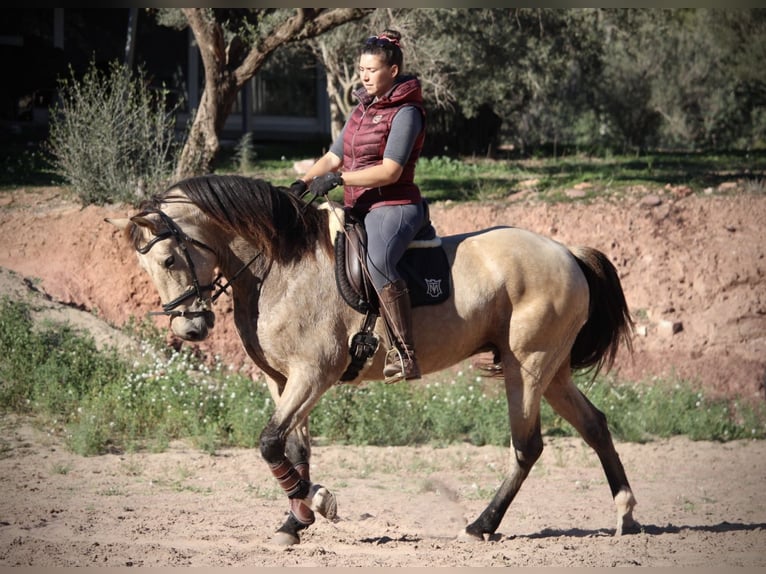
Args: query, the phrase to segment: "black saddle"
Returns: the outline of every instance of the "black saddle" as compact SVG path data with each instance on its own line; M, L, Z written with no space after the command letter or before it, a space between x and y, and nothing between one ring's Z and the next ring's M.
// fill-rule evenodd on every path
M425 217L423 225L416 235L397 266L400 273L407 283L412 307L442 303L449 297L451 288L449 263L441 242L430 220L428 205L424 200ZM335 242L335 273L337 286L346 303L359 312L365 314L369 312L379 314L379 301L366 269L366 257L367 237L363 222L347 208L344 212L344 231L337 231Z

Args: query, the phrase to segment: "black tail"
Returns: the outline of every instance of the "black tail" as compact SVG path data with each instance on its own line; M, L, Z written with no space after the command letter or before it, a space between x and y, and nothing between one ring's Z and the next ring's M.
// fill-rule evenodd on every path
M612 367L620 344L624 343L632 354L632 338L634 326L617 271L606 255L595 249L587 247L576 247L571 250L586 278L589 286L590 298L588 319L576 337L571 353L570 366L575 369L595 368L594 377L604 366L607 371Z

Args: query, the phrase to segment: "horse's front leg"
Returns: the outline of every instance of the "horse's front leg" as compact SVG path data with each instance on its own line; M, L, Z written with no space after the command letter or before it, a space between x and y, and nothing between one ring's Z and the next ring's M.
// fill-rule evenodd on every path
M315 522L315 513L299 499L290 499L290 509L284 523L277 531L274 538L275 542L282 545L291 545L300 543L299 533ZM310 483L310 460L311 452L308 418L293 431L288 435L286 443L286 455L293 465L301 479Z
M337 505L334 494L321 485L312 483L309 474L309 439L307 423L308 414L321 395L312 385L299 383L294 380L287 383L279 398L275 412L261 434L260 441L260 452L280 486L288 496L291 510L286 521L276 534L275 541L282 544L295 544L300 542L298 533L314 522L314 511L331 520L337 516Z

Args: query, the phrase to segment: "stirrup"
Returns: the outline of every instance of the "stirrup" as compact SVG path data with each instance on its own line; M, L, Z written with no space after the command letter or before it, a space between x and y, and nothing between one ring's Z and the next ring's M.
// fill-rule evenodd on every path
M384 371L388 366L396 364L397 362L400 367L399 372L384 378L384 383L389 384L399 382L405 379L404 366L404 361L401 353L396 346L392 346L386 353L384 365Z
M415 380L421 378L420 370L414 357L406 360L398 347L392 346L386 353L384 368L384 381L386 384L395 383L404 380ZM392 375L385 377L385 372L386 368L399 365L399 371ZM409 365L415 366L414 372L410 373L410 377L408 379L406 370Z

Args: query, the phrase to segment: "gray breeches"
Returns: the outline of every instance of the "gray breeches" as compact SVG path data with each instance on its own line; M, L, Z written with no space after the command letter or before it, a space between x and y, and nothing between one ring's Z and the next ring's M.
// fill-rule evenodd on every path
M407 247L423 224L424 212L422 203L416 204L383 206L372 209L365 216L364 223L367 234L367 262L372 281L375 287L379 291L388 283L401 278L396 268Z

